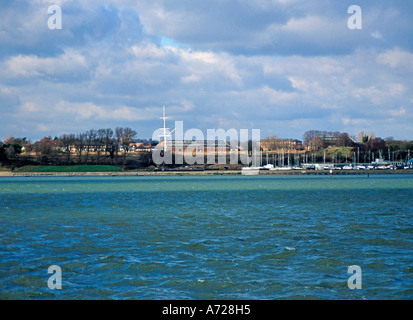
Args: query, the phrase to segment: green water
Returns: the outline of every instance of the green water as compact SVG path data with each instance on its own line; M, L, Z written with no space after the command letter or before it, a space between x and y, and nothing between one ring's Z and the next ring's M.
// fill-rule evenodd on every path
M366 176L248 176L176 177L82 177L0 178L0 299L305 299L413 299L413 175L372 175ZM50 290L47 284L49 277L47 270L50 265L59 265L62 271L62 290ZM362 290L352 290L347 286L349 265L358 265L362 270Z

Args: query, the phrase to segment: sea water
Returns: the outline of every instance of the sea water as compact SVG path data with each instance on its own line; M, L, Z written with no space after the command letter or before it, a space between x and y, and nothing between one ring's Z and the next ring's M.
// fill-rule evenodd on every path
M0 178L0 299L413 299L413 175L350 176L233 176L113 177L22 177ZM50 265L61 268L61 289L51 289L48 284L53 274L47 272ZM349 266L359 266L361 273L358 279L361 289L350 289Z

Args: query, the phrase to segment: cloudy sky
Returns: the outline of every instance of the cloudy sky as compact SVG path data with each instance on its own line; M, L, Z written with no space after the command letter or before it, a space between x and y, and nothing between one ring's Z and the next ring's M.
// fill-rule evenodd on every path
M34 139L107 127L127 126L137 130L139 138L151 138L153 131L162 125L160 118L164 104L169 116L168 126L173 128L174 120L184 120L184 129L199 128L206 134L206 129L261 129L261 137L276 135L283 138L301 138L306 130L339 130L356 136L360 131L371 131L381 138L413 139L413 1L363 0L353 1L319 0L110 0L106 1L84 0L7 0L0 2L0 140L9 135ZM362 29L348 29L348 20L352 15L347 9L355 3L362 9ZM55 3L62 9L62 29L49 29L48 21L52 16L47 9Z

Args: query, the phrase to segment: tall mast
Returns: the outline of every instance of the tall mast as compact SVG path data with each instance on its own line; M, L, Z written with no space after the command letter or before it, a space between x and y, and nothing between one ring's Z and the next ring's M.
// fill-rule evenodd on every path
M165 151L167 148L166 140L167 134L166 121L167 117L165 115L165 106L163 106L163 116L160 118L163 119L163 132L164 146Z

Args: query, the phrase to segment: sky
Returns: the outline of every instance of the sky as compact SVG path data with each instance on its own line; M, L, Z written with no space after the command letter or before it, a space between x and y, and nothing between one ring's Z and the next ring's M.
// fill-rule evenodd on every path
M0 2L0 141L8 136L25 137L34 141L47 136L55 137L65 133L80 133L91 129L129 127L137 131L137 138L149 139L162 124L162 106L166 107L168 127L174 128L174 121L183 121L185 131L195 127L206 134L207 129L261 129L261 138L274 135L283 138L301 139L306 130L342 131L357 136L360 131L374 132L377 137L413 140L413 1L399 0L316 0L112 0L105 1L83 0L7 0ZM361 8L361 29L350 29L348 23L354 21L354 11L347 12L352 4ZM55 11L47 12L52 4L61 7L61 28L48 28L58 22Z

